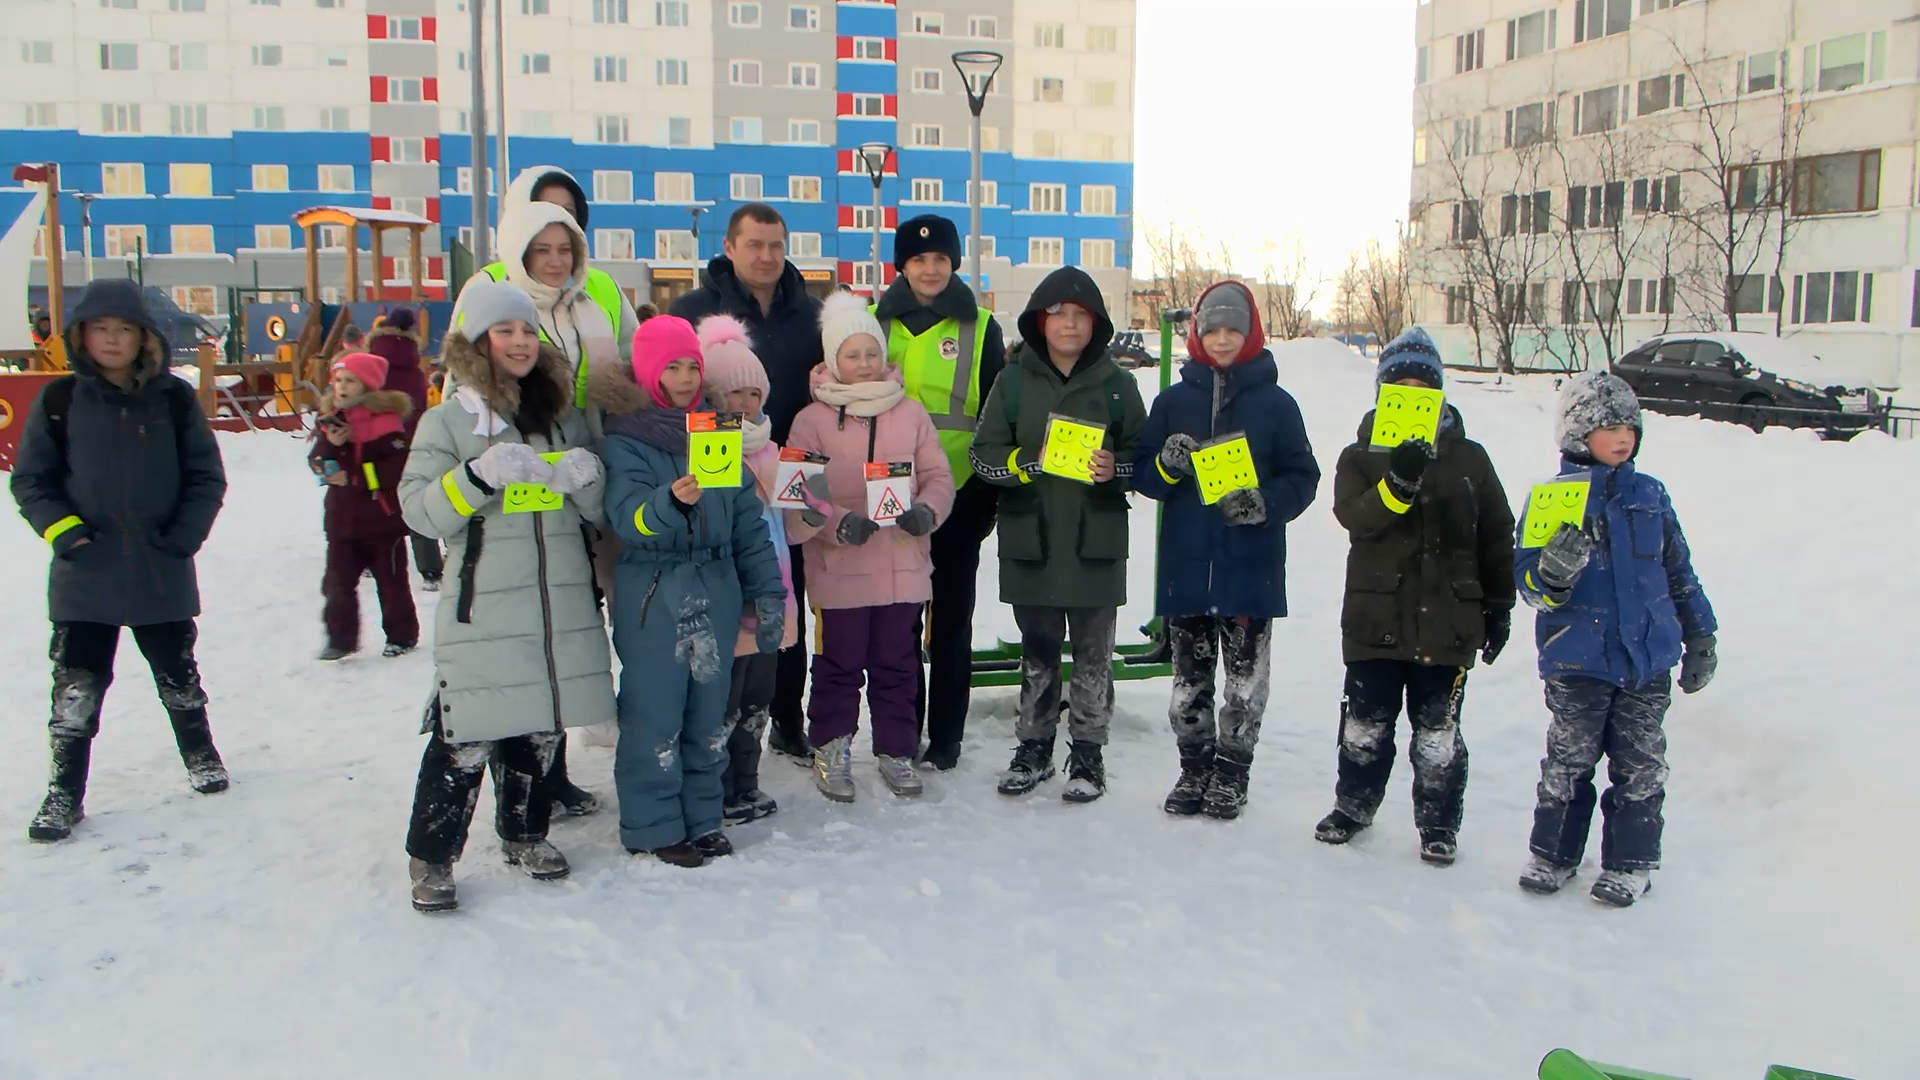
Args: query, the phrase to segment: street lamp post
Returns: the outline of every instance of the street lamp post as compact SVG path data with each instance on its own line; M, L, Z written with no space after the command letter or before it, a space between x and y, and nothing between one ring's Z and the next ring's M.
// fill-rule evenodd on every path
M468 59L471 76L470 133L472 249L475 270L491 262L491 246L488 235L489 202L488 159L486 136L486 85L484 75L484 0L469 0L468 7L471 19L471 45Z
M699 223L701 215L708 211L705 206L694 206L689 208L692 224L692 248L691 252L692 276L689 291L699 287L701 264L699 245Z
M884 218L882 202L882 182L888 156L893 153L894 147L889 144L875 142L860 145L857 152L872 181L874 196L874 214L872 244L872 295L877 303L881 292L881 283L883 279L881 255L882 229Z
M93 280L93 248L90 219L90 204L97 196L86 193L76 193L74 197L80 208L80 214L83 250L83 270L86 282L90 284Z
M969 191L970 227L970 273L972 287L978 295L982 290L981 261L982 133L982 111L994 77L1004 61L1003 54L982 50L954 52L951 59L962 80L973 122L971 146L971 181Z

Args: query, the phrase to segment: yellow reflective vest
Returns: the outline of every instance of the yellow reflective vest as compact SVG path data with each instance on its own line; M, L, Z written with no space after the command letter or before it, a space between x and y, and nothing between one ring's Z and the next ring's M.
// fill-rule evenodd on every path
M944 319L916 336L897 321L886 321L888 361L901 367L907 396L921 403L929 412L954 476L956 488L973 476L969 455L981 399L981 358L992 312L976 308L974 320L964 325L952 318ZM961 342L970 339L964 364Z

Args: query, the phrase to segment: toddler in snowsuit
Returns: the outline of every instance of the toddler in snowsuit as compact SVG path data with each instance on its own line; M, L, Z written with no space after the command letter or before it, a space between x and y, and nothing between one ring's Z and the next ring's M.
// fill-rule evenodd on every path
M1409 743L1414 811L1423 861L1444 867L1455 860L1468 772L1468 752L1459 727L1465 680L1477 656L1490 665L1508 642L1515 591L1512 570L1513 517L1503 487L1483 446L1467 437L1463 419L1452 405L1443 403L1434 442L1409 437L1384 453L1371 447L1375 413L1369 410L1336 466L1334 515L1351 535L1341 627L1346 676L1341 711L1335 808L1315 827L1316 840L1341 845L1372 824L1395 761L1395 727L1404 702L1412 730ZM1438 391L1444 383L1438 348L1416 327L1382 349L1375 385L1402 385Z
M1533 854L1518 883L1531 893L1554 893L1573 877L1582 860L1595 801L1594 772L1604 752L1610 787L1598 800L1602 815L1602 872L1590 892L1595 900L1624 908L1645 894L1659 862L1667 765L1663 718L1671 703L1672 667L1680 665L1679 688L1690 695L1706 686L1717 668L1715 615L1692 567L1690 551L1665 487L1634 467L1642 433L1640 406L1628 384L1612 374L1597 371L1572 380L1562 392L1558 427L1562 479L1591 478L1583 526L1563 525L1543 547L1517 547L1514 571L1520 594L1536 611L1536 637L1547 706L1552 713L1530 845Z
M398 489L405 521L415 531L446 542L454 583L437 605L434 647L435 691L421 730L432 733L421 761L407 840L416 909L441 912L457 905L450 867L463 851L479 786L491 763L495 779L496 827L506 859L541 881L568 875L567 859L546 839L553 803L548 777L567 727L611 722L615 712L609 644L592 592L592 570L581 530L602 519L603 475L584 416L571 405L571 374L562 354L539 340L533 301L511 284L484 282L464 289L442 352L458 388L422 418Z
M399 307L384 316L369 335L365 351L387 362L386 388L406 394L412 403L412 412L407 416L405 435L410 442L415 429L428 408L437 403L437 394L430 396L430 376L421 364L416 314L412 308ZM437 592L441 586L444 562L438 541L417 534L410 534L410 544L415 566L425 591Z
M742 322L730 315L713 315L702 320L695 330L702 348L706 394L718 408L743 415L743 462L763 509L786 597L781 649L796 644L798 631L784 514L772 507L780 446L771 439L771 424L763 408L771 385ZM768 729L777 668L777 654L761 652L756 641L757 618L744 612L733 651L732 676L725 721L728 732L727 761L722 775L723 817L727 824L740 824L778 812L777 802L758 786L763 737Z
M969 460L977 476L1004 489L999 508L1000 600L1012 606L1022 637L1022 684L1016 733L1021 742L998 786L1003 795L1024 795L1055 774L1053 760L1061 694L1060 652L1071 628L1074 672L1070 688L1069 780L1062 793L1066 802L1091 802L1106 789L1102 748L1107 741L1113 701L1111 665L1118 609L1125 602L1128 544L1128 489L1145 412L1135 379L1117 366L1107 351L1114 330L1097 284L1080 268L1063 267L1040 282L1018 322L1020 338L982 408ZM1092 485L1041 471L1050 415L1055 413L1106 427L1100 447L1092 451Z
M398 485L409 453L406 421L413 404L406 392L384 389L388 367L384 358L368 353L347 353L332 365L331 393L323 399L309 466L325 483L324 527L327 539L323 616L328 641L319 659L333 662L358 651L360 630L358 588L361 575L371 569L378 595L387 642L383 655L391 658L411 651L418 645L419 625L408 581L406 544L410 534L398 504Z
M220 452L191 385L169 374L169 349L135 283L120 278L89 284L62 333L73 373L52 381L38 393L26 418L9 484L22 515L52 548L47 598L52 629L51 775L45 800L28 829L31 840L64 840L81 818L92 748L122 626L129 627L151 671L193 788L202 794L224 791L230 780L212 740L194 647L200 606L194 560L222 505L226 484Z
M1196 306L1180 380L1158 396L1137 445L1133 489L1165 504L1160 529L1156 610L1166 621L1175 672L1169 714L1181 760L1181 775L1163 805L1169 814L1237 818L1246 802L1250 765L1268 698L1272 619L1285 617L1286 524L1302 514L1315 498L1320 475L1297 403L1277 382L1277 363L1266 347L1253 294L1240 282L1228 281L1209 286ZM1235 433L1246 436L1257 486L1229 491L1213 505L1204 505L1190 457L1201 442ZM1227 683L1216 732L1216 664L1224 664Z
M914 708L919 668L917 618L931 595L930 534L951 512L954 496L953 474L926 408L905 396L900 369L887 363L883 332L860 298L838 293L826 302L820 315L824 365L814 371L811 403L794 418L788 445L827 457L825 472L814 478L809 509L789 512L789 536L803 543L807 589L817 631L808 713L816 786L831 801L852 802L851 747L864 678L878 770L889 789L898 796L918 796L924 786L913 765L920 735ZM868 517L866 464L911 462L910 499L888 528Z
M733 850L722 828L728 737L725 720L731 689L722 641L732 641L743 611L754 616L756 650L773 654L784 635L786 594L761 502L751 487L700 487L689 455L688 414L715 408L703 399L704 364L700 341L686 320L663 315L641 325L633 336L631 365L600 365L589 379L589 395L606 410L604 453L608 474L608 518L622 546L612 591L613 639L622 662L615 769L622 845L632 853L648 853L675 865L695 867ZM727 463L703 451L700 471L720 472Z

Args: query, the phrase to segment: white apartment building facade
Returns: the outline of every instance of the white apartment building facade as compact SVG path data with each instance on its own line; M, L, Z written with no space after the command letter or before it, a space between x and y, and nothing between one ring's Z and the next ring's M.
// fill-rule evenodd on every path
M1920 383L1920 217L1915 152L1920 148L1920 16L1911 0L1432 0L1419 5L1409 241L1417 320L1433 331L1450 364L1565 370L1599 366L1653 334L1692 329L1759 331L1795 340L1826 361L1887 387Z

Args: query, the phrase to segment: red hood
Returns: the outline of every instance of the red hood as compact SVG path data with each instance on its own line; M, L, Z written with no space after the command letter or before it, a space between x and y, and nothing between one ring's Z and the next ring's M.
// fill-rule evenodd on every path
M1235 364L1242 363L1258 355L1266 346L1259 306L1251 290L1242 282L1230 280L1216 283L1204 290L1193 306L1196 313L1207 295L1217 289L1232 288L1241 291L1246 298L1250 315L1250 331L1241 350L1234 360ZM1198 333L1198 319L1192 319L1189 324L1189 335L1187 341L1187 349L1190 360L1214 367L1219 367L1206 353Z

